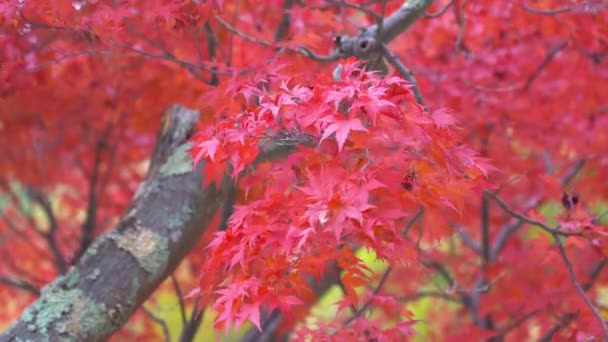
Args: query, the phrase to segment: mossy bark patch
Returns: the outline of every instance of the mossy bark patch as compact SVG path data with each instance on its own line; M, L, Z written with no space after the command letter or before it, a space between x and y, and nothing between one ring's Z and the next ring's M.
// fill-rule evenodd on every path
M192 147L192 143L185 143L177 148L176 150L167 160L161 167L159 171L161 176L166 177L168 176L181 175L191 172L193 169L193 162L191 157L187 151L189 149Z
M169 244L166 238L149 229L138 224L132 229L126 230L120 233L113 234L112 238L118 247L130 253L137 261L139 265L151 274L162 274L168 263L169 257Z
M62 341L76 341L80 338L88 336L95 336L97 332L107 329L103 324L106 312L105 305L96 303L92 300L86 297L80 289L74 288L79 277L78 272L72 269L62 280L47 286L42 289L40 298L25 311L21 320L27 323L28 331L37 332L47 340L52 336L62 335Z

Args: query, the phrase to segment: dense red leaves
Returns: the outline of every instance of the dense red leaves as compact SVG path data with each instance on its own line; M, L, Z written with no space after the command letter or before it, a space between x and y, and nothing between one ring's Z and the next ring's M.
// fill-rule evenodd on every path
M588 296L603 310L599 288L605 286L606 228L606 218L597 222L598 205L607 201L608 138L606 44L608 40L608 17L603 1L435 1L429 12L435 13L452 4L440 17L421 19L389 46L414 73L431 112L425 115L413 100L407 84L391 75L385 81L358 71L356 63L344 62L341 82L330 77L335 64L313 63L309 58L246 40L243 35L273 43L284 12L284 1L11 1L0 3L0 186L8 204L2 205L0 227L2 237L0 275L42 286L57 274L52 253L40 232L49 228L37 205L34 221L21 209L13 187L16 183L42 190L57 211L59 251L69 259L78 249L94 169L99 173L95 236L108 227L122 214L143 175L162 108L176 102L202 109L201 129L191 152L197 160L205 160L205 185L219 185L227 171L239 185L238 204L227 231L214 235L210 247L190 257L188 265L197 273L204 262L199 294L220 313L219 326L264 321L259 308L278 309L302 320L314 298L309 284L333 269L330 260L340 263L345 294L335 322L318 322L316 330L307 325L296 331L296 337L354 339L364 336L388 340L404 338L423 324L432 340L477 340L505 333L509 340L536 340L559 325L556 338L601 336L599 323L577 293L551 236L528 224L516 225L516 219L491 202L486 220L481 214L480 188L495 189L512 209L565 231L583 233L565 240L566 251ZM334 36L374 22L374 18L352 7L342 8L324 0L295 2L290 11L290 26L280 45L298 48L304 45L319 53L328 53ZM381 277L368 271L352 252L366 246L392 265L391 275L377 293L373 292ZM33 296L2 284L2 321L10 321ZM285 159L250 166L269 143L299 143L298 150ZM136 316L121 337L155 339L150 319ZM414 325L405 305L428 294L432 308ZM356 1L350 1L379 13L393 13L403 1ZM479 251L486 225L494 251L485 262ZM342 326L352 316L351 307L362 308L368 301L374 310ZM464 295L479 295L477 313L465 304ZM240 30L235 33L217 20L216 15ZM562 200L564 194L577 194L577 203ZM193 277L182 277L184 288L194 286ZM505 227L516 227L499 246ZM150 337L132 328L142 323ZM489 285L478 288L481 274ZM212 41L217 45L213 55L207 48Z
M201 272L201 288L215 290L218 299L215 304L222 314L218 318L218 324L229 324L244 316L251 317L257 325L259 317L252 314L251 305L279 306L276 301L285 296L296 298L308 290L307 275L322 276L323 266L317 262L319 253L325 254L324 262L336 259L343 272L342 281L353 305L358 303L355 289L370 281L364 266L347 246L368 247L393 265L410 261L415 247L402 236L406 223L420 207L430 212L452 209L457 213L462 213L465 197L475 197L477 181L483 179L484 166L478 166L474 153L461 145L449 115L443 110L437 115L423 111L415 104L407 83L396 77L384 79L358 69L356 63L345 61L340 82L320 75L311 87L290 86L291 80L284 80L260 94L260 105L243 112L232 114L196 137L191 152L196 162L205 161L205 168L231 163L235 179L270 144L286 144L281 133L289 130L295 140L304 137L315 146L294 152L287 160L276 162L270 170L262 168L243 175L243 184L260 188L250 193L236 209L225 232L219 232L208 247L209 258ZM416 184L411 191L403 191L400 180L410 172L417 172ZM216 283L210 283L208 273L218 274ZM250 176L262 182L246 183ZM232 300L235 294L239 296L239 301Z

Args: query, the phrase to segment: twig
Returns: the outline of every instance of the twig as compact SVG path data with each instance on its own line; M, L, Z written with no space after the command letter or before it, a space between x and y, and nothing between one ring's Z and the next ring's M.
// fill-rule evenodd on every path
M593 269L589 277L589 281L582 286L582 288L586 291L590 290L593 285L598 278L602 271L608 263L608 258L603 258Z
M492 247L490 253L490 260L496 260L496 259L504 247L509 236L518 230L523 224L523 220L518 219L513 222L504 226L500 231L495 239Z
M489 207L489 201L486 195L482 193L481 206L480 218L481 224L480 223L481 237L481 243L482 269L485 271L490 260L491 252L490 238Z
M362 315L364 313L370 308L373 296L377 295L382 288L389 276L392 270L391 266L388 266L379 282L373 292L372 298L371 298L358 310L349 318L343 323L343 326L346 326Z
M455 0L451 0L450 2L446 4L443 8L435 13L430 13L426 12L425 14L425 18L436 18L443 15L443 14L447 12L447 11L455 2Z
M126 21L126 27L134 36L144 41L162 52L162 55L157 55L151 54L128 45L120 46L124 49L139 53L143 56L153 58L157 58L169 61L184 67L192 75L196 78L208 84L211 84L211 80L205 79L198 70L203 70L211 72L213 70L206 70L203 66L188 62L178 58L158 42L147 37L142 33L136 30L133 25L131 25L129 21Z
M213 62L215 61L216 54L216 50L217 42L216 37L209 22L210 21L206 21L204 25L204 29L207 40L207 47L209 56L209 60ZM212 76L210 82L209 80L210 85L215 86L219 85L219 79L217 71L217 67L211 67L211 72Z
M464 12L467 0L463 0L460 6L454 6L454 11L456 19L459 29L454 49L454 54L458 54L462 48L466 29L466 22L464 16Z
M382 19L382 16L364 6L359 4L342 1L338 1L326 0L327 4L326 5L311 7L314 9L321 10L321 11L337 7L347 8L351 8L362 12L374 18L377 22Z
M171 277L172 284L177 297L180 310L181 320L182 318L182 324L185 325L187 320L185 310L185 305L184 300L183 293L175 275L176 274L171 274L170 279Z
M221 24L230 31L241 38L249 42L261 45L267 47L273 47L274 44L265 40L256 38L245 33L239 30L227 22L222 18L217 15L215 17L218 21ZM334 54L326 56L316 54L307 48L300 48L296 49L288 47L285 47L285 50L303 55L310 58L314 60L327 62L336 61L342 57L338 54Z
M506 335L513 330L528 320L541 312L540 308L529 312L518 318L514 320L509 324L501 328L497 329L500 332L492 338L492 341L500 341L504 340L505 335Z
M275 42L278 42L284 40L287 33L289 29L291 21L291 11L293 7L294 0L284 0L283 11L281 21L275 33Z
M531 74L525 82L522 87L522 91L527 90L534 81L546 67L554 58L557 54L557 53L563 49L567 46L567 41L564 41L559 44L549 49L549 51L533 73Z
M466 246L476 253L477 254L481 255L482 253L480 245L475 242L468 233L467 233L458 226L455 224L450 224L451 228L456 232L464 244Z
M15 288L21 289L29 292L36 296L40 295L40 289L34 285L26 281L22 280L16 280L6 277L1 277L0 275L0 284L2 284Z
M599 311L593 303L585 293L585 291L579 282L577 278L572 264L567 255L566 251L560 238L556 233L552 233L558 247L559 252L566 266L571 279L577 291L586 304L592 312L599 322L602 328L604 335L604 340L608 340L608 327L605 321L602 317Z
M521 5L522 8L527 11L535 14L550 15L555 15L571 11L573 9L569 6L566 6L555 9L541 9L530 7L530 6L526 4L525 0L522 0Z
M381 40L381 36L384 28L384 17L386 13L386 8L387 0L382 0L381 7L381 12L380 17L377 21L377 26L378 28L376 32L376 38Z
M555 325L544 335L538 340L541 342L549 342L554 341L553 336L560 330L569 324L570 324L570 322L576 318L577 314L569 313L565 315L564 316L559 323Z
M553 59L554 59L558 52L565 48L567 45L567 41L563 41L563 42L551 48L537 67L534 72L529 75L526 80L522 82L501 87L489 87L472 84L469 80L463 78L463 82L468 86L474 89L479 91L490 92L501 92L522 91L528 90L533 82L538 78L541 73Z
M79 248L74 260L77 260L81 257L92 242L93 242L95 229L97 224L97 188L102 158L101 157L102 151L106 148L107 140L112 131L113 125L109 125L97 143L95 149L93 165L90 177L89 177L87 206L85 218L81 227L81 234Z
M484 190L484 193L491 197L502 209L510 215L521 220L526 223L536 226L552 234L555 234L563 236L582 236L582 232L573 232L561 231L559 225L556 227L551 227L544 223L526 216L516 211L511 208L501 199L494 193L488 190Z
M152 312L144 306L142 304L141 308L143 313L145 314L155 322L160 325L166 342L170 342L172 340L171 339L168 327L166 321L157 316Z
M193 341L197 331L203 319L203 311L199 312L201 308L200 307L200 297L195 302L191 313L190 318L185 325L180 335L179 342L189 342Z
M41 233L41 235L46 241L49 248L54 257L56 267L61 274L65 273L68 269L68 265L59 247L57 240L56 233L59 228L54 212L50 204L43 194L31 187L27 187L27 192L30 198L39 204L42 208L49 222L49 228L48 232Z
M412 84L412 91L414 95L416 102L420 105L425 107L424 100L420 91L416 80L412 72L408 68L403 65L399 59L385 44L381 45L384 56L387 60L402 76L406 80Z
M418 212L409 220L404 229L402 235L405 236L407 235L409 231L418 220L422 217L424 210L423 206L422 208L420 208Z
M449 294L437 291L419 291L414 294L398 297L398 300L402 302L409 302L414 301L425 298L438 298L443 299L447 301L456 302L460 301L460 300L449 295Z
M582 169L585 163L585 159L579 159L575 164L566 174L561 180L561 182L560 182L562 186L566 186L570 184L575 177Z

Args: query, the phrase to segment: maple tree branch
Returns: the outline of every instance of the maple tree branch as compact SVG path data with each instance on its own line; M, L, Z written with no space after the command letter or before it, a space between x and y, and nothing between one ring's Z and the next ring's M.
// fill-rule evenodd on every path
M571 183L579 172L582 170L585 164L585 159L579 159L575 164L564 176L560 181L561 185L565 187Z
M186 310L183 294L183 291L182 291L178 281L174 273L170 275L170 277L176 296L178 300L179 310L180 308L180 314L182 322L182 325L185 325L187 321L186 314L185 310Z
M563 41L550 49L536 69L527 79L521 88L523 91L527 90L534 81L541 73L546 67L555 57L557 53L564 49L567 45L568 41Z
M596 307L591 300L586 294L584 289L578 280L575 273L574 268L569 258L561 240L557 233L552 233L553 236L556 242L558 249L560 255L565 264L571 280L576 290L593 314L597 319L601 325L605 340L608 340L608 327L605 321Z
M557 332L568 325L576 318L577 314L572 313L568 313L561 319L559 323L555 325L544 335L538 340L541 342L549 342L554 341L554 337Z
M566 47L568 43L567 41L564 41L550 48L546 55L543 58L535 70L529 75L525 81L510 85L501 87L489 87L472 84L469 80L463 78L463 82L468 86L478 91L493 92L501 92L524 91L528 90L532 83L539 77L542 72L549 64L555 57L558 53Z
M196 78L210 85L213 85L213 75L216 75L217 70L208 70L201 65L185 61L177 57L158 42L145 36L144 34L135 29L135 27L127 20L125 20L125 25L131 34L140 39L141 39L155 48L162 52L162 55L157 55L151 54L139 49L126 45L121 47L123 48L140 54L147 57L154 58L158 58L170 61L185 68L188 72ZM212 75L212 79L206 79L198 70L204 70L210 72Z
M425 18L436 18L441 16L445 13L446 13L449 8L455 3L455 0L450 0L443 8L438 11L434 13L431 13L425 12Z
M490 233L489 210L489 200L485 194L482 194L481 202L480 217L481 243L482 270L486 271L487 265L491 259L491 250Z
M495 239L490 251L490 260L496 260L496 259L502 250L505 245L508 238L520 228L522 227L524 221L518 219L513 222L504 226L499 232Z
M350 317L343 323L343 326L347 326L367 311L371 307L371 303L374 296L378 294L384 285L388 278L392 270L392 266L388 266L377 285L374 289L372 294L372 298L366 301L364 305L360 308Z
M195 302L189 319L183 328L179 338L179 342L189 342L193 341L203 319L203 311L199 312L200 310L200 298L197 298Z
M275 42L283 41L288 32L291 21L291 11L293 7L295 0L284 0L283 9L283 13L278 27L275 33L275 38L274 36Z
M165 320L157 316L150 310L144 306L142 304L141 308L142 312L160 326L163 332L164 339L166 342L170 342L171 340L167 323Z
M207 48L209 56L209 61L215 61L216 55L217 40L215 35L209 22L210 21L206 21L204 25L204 29L207 40ZM209 82L210 85L215 86L219 85L219 80L217 67L212 67L210 71L212 76ZM196 49L200 52L200 46ZM199 53L199 59L201 58ZM201 63L199 60L199 64Z
M393 40L399 35L408 29L419 17L423 16L425 12L433 2L433 0L406 0L399 9L387 17L383 21L383 29L379 36L379 43L387 44ZM374 32L378 30L378 25L374 25L369 29Z
M18 280L12 279L8 277L0 276L0 284L15 288L24 290L36 296L40 295L40 289L36 286L24 280Z
M460 238L464 244L466 246L477 254L481 255L482 253L480 245L473 240L470 235L463 230L458 226L454 224L449 224L452 228Z
M261 45L267 47L273 47L275 44L268 41L251 36L239 30L235 27L227 22L222 18L218 15L214 16L218 21L221 24L227 29L236 35L245 40L249 42ZM321 61L326 62L336 61L342 57L338 54L334 54L326 56L316 54L309 49L304 47L295 49L290 47L284 47L285 50L299 54L303 55L317 61Z
M558 324L554 325L539 341L549 342L553 340L553 336L560 330L566 326L577 317L577 313L567 313ZM589 291L593 286L599 277L602 271L608 263L608 258L604 258L594 266L590 274L588 282L582 285L583 291Z
M456 283L444 265L439 262L435 260L421 260L421 262L423 266L431 268L438 272L444 279L448 284L450 288L454 289L457 288Z
M112 131L112 125L110 125L97 143L95 148L93 166L89 180L88 197L85 218L82 225L79 249L73 260L78 260L94 240L94 233L97 223L97 188L101 163L101 155L102 151L106 146L106 139Z
M384 56L387 60L402 76L406 80L412 84L412 91L414 95L416 102L420 105L424 107L425 105L424 100L421 93L417 82L413 74L399 59L385 44L381 45Z
M424 212L424 207L421 207L416 213L408 222L405 227L402 233L402 236L406 236L411 229L414 225L422 216Z
M453 7L456 20L457 24L459 28L454 49L454 53L457 54L462 50L466 28L466 21L464 16L464 12L467 0L463 0L460 6L455 6Z
M359 4L342 1L326 0L326 5L317 6L311 8L316 9L323 11L328 9L337 7L342 8L349 8L357 10L372 17L377 21L381 20L382 16L370 9L364 6Z
M499 197L493 192L488 190L484 190L484 193L491 197L502 209L510 215L521 220L526 223L536 226L544 230L549 233L558 235L563 236L582 236L582 232L569 232L560 230L560 226L555 227L551 227L544 223L540 221L526 216L516 211L511 208Z
M539 314L541 311L540 309L536 309L531 311L516 319L511 322L505 326L498 329L498 334L492 337L490 341L502 341L508 333L512 331L527 321L531 318Z
M523 226L524 221L520 219L517 219L513 222L505 225L499 232L493 243L490 253L490 260L495 260L498 256L506 243L507 239L520 228ZM570 184L575 177L582 169L584 167L585 161L584 159L580 159L573 166L562 178L560 182L564 187ZM528 206L531 208L536 206L536 202Z
M590 274L588 282L581 286L586 291L590 290L591 289L605 267L608 263L608 258L603 258L602 260L595 265Z
M49 228L48 232L41 233L54 257L55 264L60 274L62 274L66 272L68 268L67 262L60 250L56 237L56 233L59 228L54 211L47 199L42 193L32 187L27 187L27 193L30 198L41 206L49 222Z
M569 6L566 6L555 9L540 9L532 7L527 4L525 0L522 0L520 4L523 9L531 13L537 14L548 15L555 15L571 11L573 9Z
M461 298L455 298L446 293L437 291L419 291L411 295L401 296L397 299L402 302L409 302L418 300L426 298L437 298L452 302L461 302Z

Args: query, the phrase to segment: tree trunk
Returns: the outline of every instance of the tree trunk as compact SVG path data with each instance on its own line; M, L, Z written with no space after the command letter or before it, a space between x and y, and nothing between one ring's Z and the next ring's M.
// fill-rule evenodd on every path
M178 106L173 106L165 111L155 150L151 160L148 177L137 192L128 211L113 230L97 239L88 249L79 262L64 275L42 289L40 296L4 334L0 336L0 341L103 341L127 321L132 314L154 291L161 282L171 273L194 246L226 196L232 189L230 184L225 184L218 190L213 183L202 189L203 176L199 169L192 172L192 162L186 150L189 146L186 141L190 136L199 116L198 112Z

